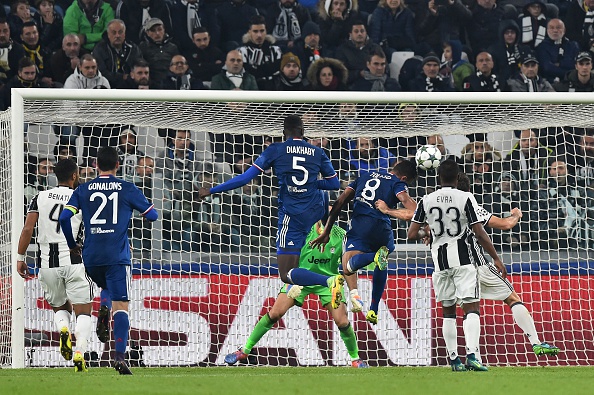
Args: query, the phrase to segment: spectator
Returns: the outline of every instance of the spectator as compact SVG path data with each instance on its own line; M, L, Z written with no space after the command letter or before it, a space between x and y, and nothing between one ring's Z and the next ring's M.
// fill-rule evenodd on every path
M502 167L502 155L487 142L483 141L475 141L466 145L462 150L462 162L464 166L464 171L470 180L471 192L473 192L481 204L490 204L493 191L492 187L497 175L501 173Z
M150 77L150 68L148 62L141 58L134 63L131 71L128 78L122 81L122 83L116 88L121 89L156 89Z
M119 157L119 161L120 165L117 174L118 177L130 182L134 182L134 177L136 173L137 164L139 159L144 156L144 152L138 149L137 144L137 132L131 128L126 128L121 131L119 137L119 144L116 149Z
M519 43L520 33L518 25L512 20L502 20L497 42L489 47L488 52L493 55L495 65L493 70L501 79L506 81L518 73L523 56L530 51L529 47Z
M47 85L51 86L54 83L50 77L45 75L46 66L49 62L49 58L51 54L48 48L46 48L40 44L39 39L38 26L32 21L22 24L21 39L27 58L28 57L34 61L38 69L38 77Z
M2 86L2 95L3 101L1 109L5 110L11 107L11 88L48 88L49 86L42 81L38 79L37 68L34 62L30 58L24 57L19 61L17 74L9 80L6 84Z
M25 52L21 44L14 42L11 38L10 28L5 18L0 18L0 85L5 84L13 77L16 75L18 68L19 60L25 56Z
M225 61L225 56L223 52L211 42L211 38L210 34L205 27L199 27L194 30L192 41L193 43L192 48L185 51L184 55L188 62L190 68L198 79L205 81L211 81L214 76L220 73Z
M113 19L107 25L106 33L101 40L98 42L93 51L93 55L96 59L100 71L109 81L111 86L115 87L122 84L128 77L134 63L143 57L140 49L135 43L126 40L126 27L123 21L119 19Z
M50 53L61 48L61 46L63 35L63 19L61 15L55 11L54 7L55 3L55 0L36 0L36 6L39 12L32 15L33 19L38 27L40 35L40 41L41 45L48 49L49 54Z
M417 42L425 42L430 46L430 50L437 53L442 48L442 43L454 40L460 41L463 36L462 31L462 22L458 16L460 14L466 12L466 7L461 0L450 0L443 2L432 0L427 2L427 9L415 16L418 23L418 38Z
M222 72L213 77L210 88L214 90L258 90L258 86L256 80L252 75L245 71L241 54L238 50L231 50L227 55L225 63Z
M41 158L37 161L36 176L33 185L27 185L24 190L25 197L26 203L30 203L32 198L36 196L39 192L47 189L49 185L49 177L53 174L53 170L54 164L50 159L46 158Z
M358 9L358 0L333 0L329 1L323 0L318 1L318 21L319 25L318 29L322 32L317 34L322 37L321 44L327 50L334 51L348 38L353 22L364 19Z
M66 89L110 89L110 82L104 77L103 77L98 69L96 58L89 54L85 54L81 59L81 63L71 76L69 76L65 82L64 87Z
M250 22L252 18L258 15L258 10L250 5L244 0L230 0L222 4L217 10L217 23L220 29L221 35L220 41L213 43L226 52L227 52L240 46L243 41L243 36L250 28Z
M192 71L189 67L185 57L181 55L175 55L171 60L169 71L166 78L162 82L161 89L180 90L197 90L206 89L202 81L194 77Z
M532 49L537 48L544 40L546 36L547 26L548 21L545 15L546 6L545 5L545 0L527 0L523 8L522 14L518 20L518 25L522 33L521 43L528 46Z
M468 60L462 59L462 43L457 40L452 40L445 44L451 50L451 61L448 65L451 69L451 73L448 84L458 91L463 91L463 82L465 78L475 73L475 68ZM442 73L443 63L441 63L440 75ZM443 79L447 81L444 77Z
M306 22L311 21L311 17L308 10L295 0L278 0L269 7L265 13L267 30L271 32L272 37L274 37L277 45L284 49L293 49L295 41L302 37L303 28Z
M369 36L374 43L380 43L390 60L393 52L400 51L414 51L416 44L416 35L414 29L414 14L406 7L405 0L380 0L378 7L374 10L369 23Z
M362 21L354 21L349 34L349 40L339 46L336 52L336 59L340 60L348 70L348 85L352 84L357 78L361 77L366 69L366 63L369 54L376 50L379 46L371 41L368 36L365 25Z
M581 50L592 50L592 45L594 42L594 19L591 10L594 10L594 0L584 0L582 1L571 1L568 7L567 13L564 19L565 24L567 27L566 35L569 40L576 41L579 43ZM586 15L588 11L591 15Z
M133 217L131 221L132 225L130 228L130 237L132 244L133 252L140 251L140 257L144 259L152 259L152 222L143 220L143 218ZM145 156L140 156L137 161L133 183L139 188L149 201L152 199L152 195L154 166L154 161L151 157Z
M73 1L66 11L64 19L64 34L73 33L78 35L82 45L87 50L92 51L94 47L101 39L103 34L106 30L108 22L114 19L114 12L110 5L102 0L79 0Z
M310 21L305 24L302 33L302 37L296 41L292 52L300 59L302 74L306 76L309 69L309 67L312 63L324 56L326 52L320 44L320 27L315 22Z
M58 142L54 147L53 151L55 162L56 163L63 159L70 159L77 163L77 158L76 147L72 145L63 145Z
M173 56L179 54L178 47L174 44L164 28L163 21L157 18L151 18L145 22L144 28L146 35L143 42L139 44L143 58L149 63L151 72L151 78L155 83L160 84L168 73L170 62Z
M159 19L166 32L173 32L171 18L169 9L165 0L127 0L125 1L120 1L117 8L117 18L123 20L128 31L128 40L136 44L140 44L143 40L146 30L145 25L149 19Z
M508 80L507 83L511 92L554 92L554 90L549 82L539 76L539 61L531 52L524 55L521 65L520 63L520 72Z
M20 35L22 28L25 23L34 22L31 13L31 9L28 0L17 0L11 3L10 9L11 11L7 18L7 20L10 26L11 38L15 41L22 43Z
M242 56L244 66L247 72L254 76L260 90L265 90L267 85L272 80L273 76L278 74L280 69L280 62L282 55L280 48L274 44L275 40L271 35L267 35L266 30L265 20L263 16L255 16L250 21L250 26L248 32L244 35L243 40L244 46L237 48Z
M55 83L59 83L63 85L68 77L74 73L74 72L80 64L80 56L90 53L87 50L81 47L79 37L75 34L71 33L64 36L62 43L62 47L53 53L49 59L49 67L46 73Z
M511 171L515 179L519 181L521 190L529 192L532 198L536 197L534 192L540 188L546 186L548 160L553 151L539 142L535 131L530 129L526 129L521 131L519 140L506 157L504 163L504 170Z
M204 1L194 0L169 0L168 4L170 11L172 23L172 35L176 41L181 52L190 60L186 53L195 50L194 36L196 29L201 29L208 34L209 42L211 34L215 42L219 43L220 35L219 27L216 21L216 12L205 6ZM195 74L199 72L191 63L191 68Z
M541 75L550 82L557 82L564 78L566 73L575 68L575 59L579 52L579 47L577 42L569 40L565 35L565 24L559 19L552 19L548 22L547 29L547 36L537 49L537 56L541 69Z
M440 61L436 54L430 53L422 59L422 70L413 80L409 82L408 87L410 91L423 92L450 92L455 90L439 74Z
M300 91L308 89L306 85L307 80L304 80L302 74L300 61L298 57L289 51L288 53L284 54L281 60L280 75L275 76L270 86L270 90L279 91Z
M574 175L579 186L590 188L594 187L594 130L590 129L586 129L586 134L580 136L575 152L569 152L567 156L570 173Z
M363 172L379 171L382 172L389 172L396 160L396 157L383 147L378 147L376 142L370 138L360 137L353 141L355 143L350 152L350 164L353 168L358 170L360 175Z
M311 90L324 91L343 91L348 90L348 72L343 63L336 59L328 58L320 58L311 65L308 71L307 76Z
M394 92L401 91L401 88L397 80L388 77L386 73L386 65L387 63L386 56L381 48L377 48L368 55L367 68L363 73L362 77L355 80L351 87L351 90L356 91L387 92Z
M239 233L241 240L241 246L257 250L260 248L266 248L270 246L271 212L270 208L274 206L271 197L267 196L263 193L259 178L255 178L239 189L231 195L232 201L233 218L237 228L239 228Z
M94 166L90 166L87 162L83 162L79 167L79 180L80 184L85 183L90 181L96 177L96 170Z
M157 171L162 171L164 180L163 217L163 250L182 250L187 251L191 250L191 238L192 230L191 226L194 221L192 217L193 187L197 164L194 151L191 147L191 132L187 130L178 130L172 144L159 154L156 165Z
M574 69L568 72L563 80L554 84L553 85L554 90L558 92L594 92L594 75L592 72L592 54L588 51L582 51L576 57Z
M476 58L476 73L473 74L465 78L463 82L463 91L468 92L501 92L507 90L507 82L499 78L499 76L493 73L494 63L491 54L487 52L480 52Z

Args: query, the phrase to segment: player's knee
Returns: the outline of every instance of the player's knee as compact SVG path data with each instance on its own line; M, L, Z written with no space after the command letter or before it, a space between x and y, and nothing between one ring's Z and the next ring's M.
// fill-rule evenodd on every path
M504 300L504 301L510 308L519 303L520 304L522 304L522 302L516 292L511 292L513 293Z
M289 273L288 271L279 271L279 276L281 280L282 281L287 284L292 284L294 283L290 280Z

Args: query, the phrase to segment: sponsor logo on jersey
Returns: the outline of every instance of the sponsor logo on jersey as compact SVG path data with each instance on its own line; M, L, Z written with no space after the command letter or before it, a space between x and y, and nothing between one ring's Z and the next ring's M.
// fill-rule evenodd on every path
M308 259L308 262L314 264L326 264L330 263L330 258L321 259L315 258L313 256Z
M96 227L91 227L90 229L90 233L93 234L100 234L113 233L116 231L113 229L104 229Z
M297 187L291 186L287 186L288 191L292 193L303 193L308 191L308 189L306 188L300 189Z

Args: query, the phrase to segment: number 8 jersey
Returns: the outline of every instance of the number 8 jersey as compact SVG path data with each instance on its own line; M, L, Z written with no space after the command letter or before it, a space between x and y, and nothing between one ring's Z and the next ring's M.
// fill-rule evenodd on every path
M79 186L74 192L65 208L75 213L82 211L85 233L85 239L83 247L83 259L85 266L95 266L121 264L130 265L130 247L127 233L130 219L135 209L143 215L150 211L153 206L134 184L117 178L111 175L104 175Z
M431 252L436 272L463 265L474 264L474 260L468 238L471 226L482 221L479 215L479 206L475 198L471 193L448 187L444 187L423 197L419 202L415 211L412 221L420 224L427 222L431 230L432 236Z
M66 186L60 186L50 190L42 191L32 199L28 209L28 213L38 213L38 233L37 238L40 254L40 261L38 266L42 268L51 268L67 266L73 264L78 264L83 263L79 256L73 255L71 260L70 250L61 229L59 221L59 216L72 195L73 190ZM81 227L82 217L79 213L70 219L72 227L73 237L76 241Z

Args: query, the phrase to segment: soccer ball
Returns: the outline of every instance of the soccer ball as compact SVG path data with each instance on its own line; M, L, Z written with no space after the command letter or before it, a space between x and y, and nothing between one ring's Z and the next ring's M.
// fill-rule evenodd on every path
M428 170L435 169L439 166L442 158L442 154L440 150L434 145L425 145L420 147L417 151L415 156L416 162L418 167L424 170Z

